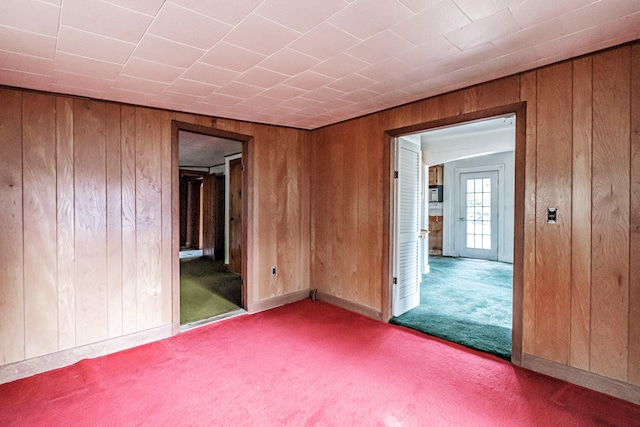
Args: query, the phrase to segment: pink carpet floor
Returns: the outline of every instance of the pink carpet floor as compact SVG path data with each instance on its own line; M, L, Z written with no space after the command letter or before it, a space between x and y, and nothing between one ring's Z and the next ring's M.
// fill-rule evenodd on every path
M578 426L602 425L640 426L640 406L522 369L496 358L399 327L375 321L326 304L307 300L253 315L245 315L185 332L169 339L96 359L85 360L71 366L9 383L0 386L0 426L160 425L273 426L287 425L370 426Z

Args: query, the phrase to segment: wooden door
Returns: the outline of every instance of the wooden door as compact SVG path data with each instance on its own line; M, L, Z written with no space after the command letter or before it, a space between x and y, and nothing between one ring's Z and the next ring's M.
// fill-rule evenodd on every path
M242 250L241 246L242 236L242 158L230 160L229 165L229 266L229 270L234 272L241 273L242 261Z

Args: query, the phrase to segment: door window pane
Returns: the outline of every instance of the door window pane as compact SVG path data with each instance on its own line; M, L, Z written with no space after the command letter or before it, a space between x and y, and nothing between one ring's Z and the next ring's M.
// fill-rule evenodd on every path
M467 248L491 250L491 178L478 178L476 179L466 179L466 220L468 221L466 230L467 238Z

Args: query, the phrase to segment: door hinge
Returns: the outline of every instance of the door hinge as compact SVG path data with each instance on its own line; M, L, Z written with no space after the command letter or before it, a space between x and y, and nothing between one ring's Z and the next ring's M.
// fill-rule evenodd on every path
M397 277L393 277L393 284L397 284Z
M394 179L397 179L398 177L398 171L394 171Z

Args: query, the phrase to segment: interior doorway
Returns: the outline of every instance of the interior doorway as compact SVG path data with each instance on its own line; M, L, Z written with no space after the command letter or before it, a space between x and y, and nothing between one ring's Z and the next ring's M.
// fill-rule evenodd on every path
M421 147L424 182L420 184L419 217L422 239L418 251L421 273L418 285L420 304L411 310L398 314L395 288L392 294L392 323L403 325L510 360L515 347L518 358L521 342L513 342L514 330L518 341L517 327L521 322L521 310L512 311L521 290L521 282L514 287L514 240L515 187L516 113L510 112L432 128L416 133L402 135L397 139L411 141ZM398 261L397 238L393 249L394 283L403 275ZM403 176L403 171L399 170L396 176Z
M179 329L183 330L214 321L244 313L246 306L244 295L243 265L245 257L245 249L243 245L243 230L245 226L242 195L246 184L243 174L243 149L246 141L231 138L226 135L215 135L215 130L199 128L186 124L182 129L176 129L178 145L179 189Z

